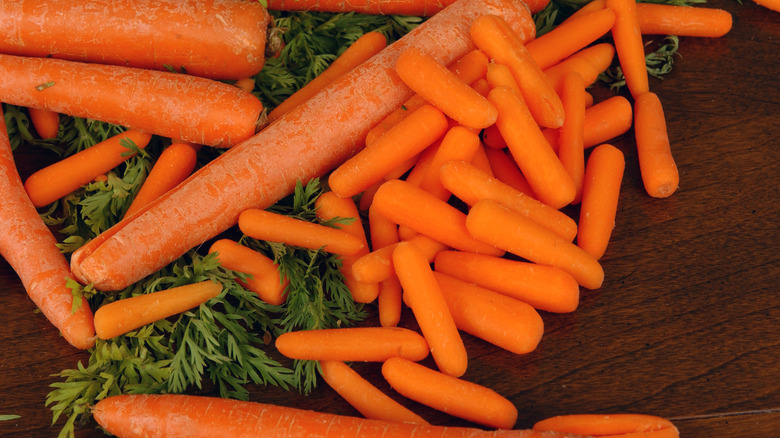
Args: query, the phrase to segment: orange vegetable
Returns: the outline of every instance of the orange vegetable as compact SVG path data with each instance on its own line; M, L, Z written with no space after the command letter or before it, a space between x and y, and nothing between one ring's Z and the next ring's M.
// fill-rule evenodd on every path
M618 149L608 144L603 144L595 148L589 157L585 173L582 201L579 218L579 229L576 244L597 259L601 258L606 250L611 235L614 228L619 195L625 164L623 153Z
M670 35L700 37L720 37L728 33L732 26L732 17L729 12L721 9L701 7L691 7L663 4L637 3L637 13L641 34L646 35Z
M584 125L586 108L585 85L581 76L577 73L570 73L564 79L561 98L563 102L566 116L563 126L559 129L558 148L558 155L562 164L571 177L576 189L576 194L571 203L576 204L581 200L585 166L584 147Z
M607 0L606 6L615 12L615 22L612 29L612 35L619 62L625 78L627 87L632 96L636 98L639 95L649 91L649 84L643 43L636 8L636 0Z
M637 438L641 437L656 438L675 438L679 436L679 432L672 422L660 417L641 414L572 414L553 417L542 420L534 424L533 430L563 432L588 435L598 437L608 437Z
M583 49L570 56L559 63L543 71L553 85L555 90L560 90L565 75L572 71L578 72L583 78L585 84L589 85L596 81L598 75L606 70L611 64L613 60L615 52L614 46L609 43L599 43Z
M447 162L451 160L461 160L468 161L472 160L480 145L480 140L478 135L467 129L461 126L455 126L448 131L443 138L439 147L434 155L427 171L420 185L421 188L431 193L439 199L446 200L450 198L450 191L441 184L439 172L442 166Z
M402 309L402 290L400 284L394 274L392 267L388 267L388 276L385 280L378 281L378 287L377 308L379 315L380 325L384 327L396 326L400 320ZM399 239L397 225L390 221L379 213L373 208L369 207L368 212L369 227L371 238L371 243L374 249L377 250L397 243ZM392 253L387 256L389 261L391 261ZM354 270L354 263L353 266L353 275L355 275Z
M276 347L280 353L290 358L303 360L338 361L375 361L380 362L395 356L404 357L414 361L422 360L429 355L429 346L425 339L418 333L409 329L398 327L351 327L345 328L302 330L284 333L278 336L275 342Z
M670 196L677 190L679 183L679 173L671 151L662 104L655 93L645 93L635 98L634 107L634 128L641 175L646 192L652 197L663 198Z
M218 260L224 268L250 275L246 280L238 280L245 288L258 294L261 299L271 305L281 305L285 300L285 290L290 280L281 277L278 265L270 258L254 250L229 239L219 239L210 246L209 253L218 253Z
M353 272L356 277L362 281L376 283L386 280L394 276L395 271L392 262L392 254L395 248L396 244L391 244L375 250L357 260L353 265ZM422 234L418 234L407 239L402 239L414 244L423 251L428 261L431 262L437 253L447 248L444 244Z
M268 0L268 9L278 11L308 11L338 13L352 12L362 14L389 15L407 15L428 17L436 14L456 0L431 1L409 0L396 0L391 2L372 0L366 0L361 2L347 3L330 0L325 1L301 0Z
M630 102L624 96L613 96L588 108L585 112L583 140L583 148L589 148L607 142L629 131L633 123L633 109ZM553 150L558 151L558 131L546 129L543 132Z
M519 169L516 162L513 157L509 154L507 150L491 148L485 148L485 152L493 174L496 179L531 198L536 198L528 182Z
M29 108L28 111L30 118L30 120L37 134L43 139L53 139L57 137L59 129L59 115L57 112L44 110L35 108Z

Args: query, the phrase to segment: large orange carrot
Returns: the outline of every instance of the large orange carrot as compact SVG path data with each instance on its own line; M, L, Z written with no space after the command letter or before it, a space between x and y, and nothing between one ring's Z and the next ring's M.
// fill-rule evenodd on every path
M0 53L40 57L52 56L60 59L162 70L168 69L183 70L189 74L217 79L239 79L257 74L264 65L266 40L270 17L258 2L203 0L90 0L74 2L67 0L48 1L44 4L31 0L20 0L10 3L0 3L0 14L3 24L0 28ZM77 26L76 23L92 23L87 26Z
M701 7L692 7L662 4L644 3L637 3L637 13L641 34L646 35L670 35L700 37L721 37L730 31L732 26L732 17L729 12L721 9Z
M612 29L612 34L619 62L625 78L627 87L631 95L635 97L650 90L643 43L636 10L636 0L607 0L607 7L615 12L615 22Z
M531 430L506 430L490 431L474 428L433 426L398 422L390 422L324 413L282 406L212 397L171 394L161 395L122 395L106 397L93 406L92 413L96 421L110 433L120 438L140 438L154 435L170 438L246 438L253 437L276 438L354 438L378 436L393 437L418 436L432 438L583 438L573 435Z
M74 275L101 290L120 289L161 268L194 247L233 226L241 212L249 208L266 208L293 191L297 182L326 174L358 150L367 130L413 94L392 74L388 74L401 51L410 46L425 47L443 63L449 63L473 49L468 34L469 23L479 14L488 12L502 15L518 31L531 36L535 25L523 4L507 0L461 0L421 24L398 41L342 77L247 141L223 154L199 170L180 186L148 206L131 220L121 223L81 247L71 258Z
M254 135L263 104L255 96L229 84L189 75L121 66L91 64L48 58L38 58L0 55L0 102L55 111L60 113L99 120L150 133L204 145L229 147Z
M545 74L553 85L554 89L560 90L565 75L572 71L576 71L582 76L585 83L589 85L596 81L598 75L607 69L611 64L615 53L615 49L613 45L609 43L599 43L581 50L570 56L559 63L545 70Z
M202 282L190 284L169 289L135 296L111 302L98 308L94 315L94 323L97 336L102 339L109 339L126 333L148 324L183 312L198 306L219 295L222 290L222 284L207 280Z
M613 96L586 109L583 131L583 148L589 148L607 142L627 132L633 124L633 109L631 103L624 96ZM543 132L553 150L558 151L558 131L546 128Z
M565 58L575 53L609 32L615 20L615 13L609 9L603 9L586 15L565 20L551 31L528 43L526 48L539 67L544 70L556 64Z
M490 256L453 251L443 251L437 254L434 264L435 271L483 287L529 304L537 309L557 313L567 313L576 310L579 302L579 286L571 275L556 267Z
M386 37L378 32L366 32L353 43L321 73L274 108L268 115L268 121L272 122L288 111L306 100L324 88L334 80L357 66L386 47L387 43Z
M459 199L470 205L475 205L479 200L491 199L504 205L526 216L569 241L573 240L577 232L577 224L572 218L561 212L528 196L495 178L492 178L469 163L462 161L449 161L442 166L439 173L443 184L449 190Z
M582 201L579 218L579 227L577 239L577 245L599 260L605 252L614 227L619 195L625 164L623 153L618 149L608 144L603 144L595 148L589 157L585 172Z
M16 272L29 296L47 319L60 331L67 342L77 348L86 349L94 345L95 337L92 312L86 300L82 299L78 304L78 309L73 312L74 298L66 282L72 276L66 260L56 245L57 241L43 221L26 193L14 162L5 123L0 123L0 192L2 200L0 204L0 254Z
M268 10L281 11L308 11L338 13L349 12L379 15L408 15L428 17L433 15L442 10L447 6L455 2L455 0L432 1L428 0L396 0L391 2L376 0L364 0L348 3L331 0L268 0Z
M59 129L60 120L60 116L57 112L33 108L29 108L28 110L31 122L37 134L43 139L52 139L57 137Z
M260 209L248 209L240 214L238 221L239 229L246 235L259 240L284 243L310 249L321 249L327 252L344 255L354 255L361 251L366 246L361 239L345 231L327 226Z
M375 361L380 362L395 356L404 357L414 361L422 360L429 355L429 346L424 337L412 330L399 327L352 327L346 328L303 330L284 333L277 338L275 344L280 353L290 358L305 360L368 361Z
M544 330L543 320L539 314L531 305L501 294L438 272L433 272L440 287L458 329L505 349L516 354L525 354L535 350L542 338Z
M520 169L530 185L532 190L539 200L557 209L569 204L576 197L576 186L559 159L548 144L521 97L506 87L499 87L490 91L488 98L498 108L499 116L497 122L499 129Z
M567 272L582 286L589 289L598 289L604 280L604 272L598 261L592 256L577 246L527 218L491 200L482 200L473 206L467 216L466 225L470 233L480 240L536 263L557 267Z
M454 416L485 426L498 429L510 429L514 427L518 413L516 408L510 401L491 389L484 386L442 373L402 358L390 358L382 366L382 374L392 387L403 396Z
M467 369L468 359L466 350L442 292L434 276L428 261L420 249L410 242L402 242L395 246L393 254L393 262L397 276L403 289L404 299L411 309L430 348L431 354L437 366L442 373L458 377L463 375Z
M339 361L320 361L319 363L322 377L326 383L366 418L394 422L402 422L418 424L429 424L424 419L387 395L361 376L346 363Z
M196 165L197 159L197 150L189 144L175 141L163 150L143 184L133 200L125 215L130 216L147 204L173 188L187 178L192 172Z
M637 437L644 436L656 438L679 436L676 428L672 422L660 417L642 414L622 414L573 414L556 416L539 421L533 425L534 430L539 430L572 433L595 436L624 437ZM652 432L666 430L670 434L657 435Z
M224 268L250 275L252 277L237 281L251 291L256 293L262 300L272 305L279 305L285 302L285 290L290 280L281 277L278 265L270 258L250 248L229 239L220 239L213 243L209 249L208 253L217 253L217 257L220 263Z
M671 151L662 104L656 94L648 92L636 97L634 104L634 128L641 175L646 192L652 197L663 198L670 196L677 190L679 183L679 173Z
M586 106L584 79L577 73L570 73L564 78L561 96L566 116L563 126L559 129L558 148L558 155L562 164L571 177L576 189L576 194L571 203L576 204L581 200L585 166L584 147L584 125Z
M147 147L152 135L133 130L123 132L35 172L27 178L24 185L32 203L37 207L45 206L77 190L83 185L92 181L99 175L104 174L128 159L131 152L125 145L142 148Z
M437 62L430 56L417 48L411 47L406 50L400 55L396 64L396 71L404 83L428 102L434 105L460 124L477 129L482 129L494 123L497 115L495 108L481 95L442 64Z

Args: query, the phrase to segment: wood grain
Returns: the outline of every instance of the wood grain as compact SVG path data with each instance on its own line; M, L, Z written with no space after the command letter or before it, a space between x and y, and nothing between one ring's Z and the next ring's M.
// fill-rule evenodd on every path
M530 427L535 421L558 414L632 412L659 415L674 420L684 437L776 437L780 428L780 310L778 292L780 269L777 251L780 196L778 154L780 95L777 84L780 79L780 16L749 1L711 0L706 6L724 8L734 14L734 30L722 39L680 38L680 54L673 72L663 80L651 79L650 85L664 104L671 141L681 176L680 190L669 199L652 199L644 193L630 134L613 142L625 152L627 165L614 236L602 261L607 276L602 289L584 292L578 311L563 315L543 314L546 332L536 352L518 357L464 334L470 360L465 378L488 386L511 399L520 411L517 428ZM0 413L21 415L17 420L0 422L0 436L29 437L56 436L60 424L50 427L51 415L44 402L55 372L71 367L88 356L69 347L35 309L9 265L0 260ZM348 415L358 414L329 388L322 386L308 396L262 387L251 388L251 399ZM468 424L398 397L381 378L378 364L355 364L356 369L381 388L434 424L464 425ZM24 154L17 164L26 175L51 157ZM78 432L79 437L105 436L90 423ZM411 313L405 312L401 325L416 328ZM597 97L610 95L607 90L595 90Z

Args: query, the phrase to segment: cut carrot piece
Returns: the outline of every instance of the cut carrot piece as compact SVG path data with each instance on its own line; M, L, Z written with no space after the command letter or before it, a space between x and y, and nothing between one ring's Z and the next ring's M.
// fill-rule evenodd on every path
M530 185L518 167L516 162L509 152L503 149L484 148L486 154L495 178L505 184L522 193L532 198L536 198Z
M395 356L403 357L413 361L420 361L429 355L429 346L425 339L415 331L398 327L350 327L343 328L304 330L283 333L276 339L275 344L280 353L290 358L304 360L367 361L376 361L380 362Z
M606 6L615 12L615 22L612 30L612 34L619 62L625 78L627 87L634 98L649 91L649 84L643 42L636 10L636 0L607 0Z
M442 185L439 172L442 165L451 160L461 160L468 161L472 160L480 146L479 136L466 128L459 126L455 126L448 131L443 138L430 163L427 172L420 185L423 190L427 191L442 200L448 200L451 194L449 190Z
M613 60L615 52L614 46L609 43L599 43L581 50L553 66L543 71L548 78L556 91L561 89L564 76L570 72L575 71L582 76L585 84L590 85L597 80L599 74L605 71L611 64Z
M652 197L663 198L671 196L677 189L679 185L679 173L671 151L663 108L659 98L653 93L646 93L636 97L634 105L634 128L641 175L646 192Z
M636 7L640 30L643 35L671 35L697 37L720 37L728 33L732 27L732 15L727 11L721 9L702 7L691 7L665 4L637 3Z
M571 177L577 192L571 204L578 204L581 199L585 166L584 147L584 126L586 105L584 81L578 73L570 73L564 79L562 93L562 99L566 116L563 126L559 129L558 150L560 161Z
M577 239L577 245L599 260L605 252L614 227L620 190L625 164L623 153L618 149L608 144L603 144L595 148L589 157L585 173L582 202L579 219L579 229Z
M29 108L28 111L30 117L30 121L39 137L43 139L53 139L57 137L59 131L60 119L59 112L45 110L34 108Z
M585 15L567 19L550 31L528 43L526 48L531 56L540 68L544 70L558 63L562 60L589 45L610 31L615 21L615 13L609 9L602 9Z
M281 305L285 300L284 292L290 280L281 277L278 265L270 258L254 250L229 239L220 239L213 243L208 252L213 253L218 253L217 257L222 266L228 269L250 275L251 277L244 280L236 280L249 290L256 293L262 300L272 305Z

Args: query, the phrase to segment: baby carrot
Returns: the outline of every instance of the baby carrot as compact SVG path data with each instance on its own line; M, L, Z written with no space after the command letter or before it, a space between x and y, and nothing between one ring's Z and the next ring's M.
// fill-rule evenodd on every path
M613 96L586 109L583 130L583 148L589 148L609 141L627 132L633 124L633 109L630 102L624 96ZM558 132L550 129L545 129L543 132L554 151L558 152Z
M29 108L28 111L30 118L30 120L37 134L43 139L52 139L57 137L59 129L59 124L60 118L58 112L44 110L35 108Z
M491 176L495 176L493 171L491 167L491 163L487 153L487 149L484 144L480 144L480 147L475 154L471 162L474 166L481 170L485 173Z
M466 225L470 233L476 238L536 263L557 267L567 272L582 286L589 289L598 289L604 280L604 271L597 260L582 249L529 219L491 200L482 200L473 206L467 216Z
M458 329L491 343L516 354L526 354L536 349L543 335L544 327L542 318L532 306L524 302L438 272L433 272L443 294Z
M498 108L499 116L497 123L500 131L520 169L539 200L557 209L569 204L576 197L576 187L573 180L547 142L522 99L508 88L504 87L493 88L487 97Z
M577 232L577 225L575 221L564 213L534 199L495 178L492 178L469 163L461 161L449 161L440 169L440 177L443 183L455 196L469 205L473 205L484 199L491 199L525 216L570 241L574 239Z
M372 248L376 250L398 242L399 238L397 225L376 211L376 209L369 205L368 213L369 231Z
M539 421L533 425L533 430L562 432L596 436L622 436L626 434L638 433L637 438L640 436L657 437L651 432L669 429L672 434L667 436L678 436L676 428L672 422L660 417L642 414L571 414L556 416Z
M168 438L214 438L248 436L261 436L269 438L351 438L389 436L405 437L418 436L436 438L585 438L572 435L530 430L497 430L489 431L476 428L435 426L401 422L391 422L338 415L282 406L214 397L174 394L153 395L132 394L105 397L92 407L92 415L101 427L119 438L139 438L149 436L164 436Z
M375 250L356 260L352 267L354 276L361 281L373 283L381 282L394 276L395 271L392 260L392 254L395 248L396 244L394 243ZM403 240L414 244L421 250L429 262L433 261L436 253L447 248L447 246L423 234L419 234Z
M386 47L387 43L386 37L378 32L367 32L356 40L321 73L278 105L268 114L268 121L272 122L296 106L324 88L338 77L346 73Z
M349 289L354 300L359 303L368 303L376 299L379 292L378 284L360 282L353 276L352 264L360 257L369 253L369 245L360 215L356 205L352 198L342 198L331 191L327 191L319 196L315 202L315 210L317 217L321 220L329 220L337 218L353 218L352 222L347 224L339 225L340 229L358 238L362 242L363 246L357 253L349 255L341 255L342 264L340 270L344 278L345 283Z
M410 47L400 54L396 64L396 72L404 83L420 96L459 123L477 129L481 129L494 123L497 115L495 108L481 95L443 65L422 51L414 47Z
M235 81L233 85L241 89L246 92L250 93L253 91L256 84L255 79L250 77L246 77Z
M505 149L485 148L485 154L486 154L495 179L530 197L535 199L535 196L528 182L519 169L513 157Z
M720 37L728 33L732 26L732 17L729 12L721 9L700 7L692 7L662 4L642 3L637 3L637 14L642 35L670 35L700 37Z
M88 349L95 344L95 335L92 312L85 298L78 303L74 303L73 295L66 281L72 277L67 261L56 245L57 241L50 230L43 221L27 195L17 170L13 157L5 123L0 123L0 190L2 197L0 204L0 254L15 271L30 298L54 327L58 329L69 344L80 349ZM0 108L0 119L4 119Z
M499 293L528 304L537 309L557 313L566 313L575 311L579 302L579 286L572 276L560 268L497 257L453 251L441 251L436 257L434 263L435 271L452 277Z
M679 183L679 173L671 151L662 104L655 93L648 92L636 97L634 104L634 126L640 171L646 192L652 197L663 198L670 196L677 190Z
M452 206L419 188L400 180L392 180L384 183L374 196L374 206L378 212L397 224L408 227L448 246L465 251L478 252L502 256L503 252L487 244L478 241L470 236L465 226L466 215Z
M164 149L124 215L130 216L147 204L175 187L191 174L196 165L198 151L189 144L180 142L175 142Z
M393 389L405 397L457 417L488 427L499 429L512 429L516 422L518 413L516 408L509 400L487 387L440 372L402 358L390 358L382 366L382 373Z
M418 187L420 186L428 173L431 164L441 144L441 138L440 138L429 146L416 157L418 157L406 176L402 178L395 178L398 179L402 179L408 183ZM386 182L391 178L385 178Z
M384 327L396 326L400 320L402 309L402 289L391 267L388 267L387 278L378 282L377 310L379 314L380 325ZM369 207L368 212L369 227L371 238L371 242L375 250L387 247L398 242L399 238L397 225L393 223L380 214L378 214L374 208ZM392 254L388 254L388 260L392 258ZM355 275L354 263L353 265L353 275Z
M328 184L335 193L343 197L353 196L365 190L407 159L421 152L444 134L448 128L448 123L443 113L433 106L426 104L416 110L391 128L372 145L364 149L334 170L328 178Z
M470 32L476 46L497 63L506 65L511 71L517 84L521 90L521 94L536 122L541 126L556 128L562 126L564 115L560 99L540 67L536 63L528 52L521 39L511 32L503 19L493 15L486 14L477 18L472 25Z
M459 126L455 126L448 131L443 138L439 148L437 148L424 178L420 185L422 189L428 191L439 199L446 200L450 198L450 191L445 188L442 184L439 177L439 171L442 165L451 160L460 160L469 161L472 159L480 145L479 136L466 128Z
M218 260L224 268L250 275L251 277L244 280L236 280L249 290L256 293L262 300L272 305L282 305L285 300L285 290L290 280L281 277L278 265L270 258L254 250L229 239L220 239L213 243L208 252L213 253L218 253Z
M521 96L522 92L510 69L506 65L493 62L491 62L488 66L486 74L486 79L491 88L494 88L500 86L505 86L510 88Z
M414 244L407 242L401 242L395 246L393 253L393 262L395 271L403 290L404 299L411 309L430 348L431 354L439 370L445 374L458 377L463 375L467 369L468 359L464 344L438 284L434 276L428 261L420 249Z
M555 90L560 90L563 79L566 74L572 71L578 72L583 78L585 84L589 85L596 81L598 75L607 69L611 64L613 60L615 52L614 46L609 43L598 43L583 49L563 60L559 63L543 71L553 85Z
M429 424L424 419L388 396L360 375L348 365L340 361L319 361L322 379L343 398L366 418L394 422L401 422L419 424Z
M577 245L597 259L602 257L606 249L615 224L615 219L621 183L625 166L623 154L620 150L608 144L603 144L595 148L589 157L585 173L582 203L579 218L579 229L577 237Z
M634 97L649 91L649 86L643 42L638 20L635 0L607 0L606 6L615 12L615 21L611 32L620 65L624 75L629 92Z
M275 345L280 353L292 359L309 360L363 361L380 362L395 356L403 357L413 361L420 361L429 355L429 346L425 338L416 332L409 329L398 327L350 327L343 328L304 330L283 333L276 338Z
M571 177L576 189L576 195L572 201L573 205L581 201L585 165L584 148L584 124L586 107L585 96L585 85L581 76L577 73L570 73L564 78L561 96L566 116L563 126L559 129L558 150L558 155L562 164Z
M151 139L151 135L133 130L123 132L35 172L25 180L25 188L31 200L36 207L41 207L49 204L73 192L93 180L98 176L111 170L129 158L128 154L132 151L124 145L134 145L140 148L146 147Z
M365 246L361 239L345 231L279 214L259 209L248 209L241 213L238 220L239 229L248 236L260 240L284 243L310 249L321 249L328 252L343 255L357 254Z
M219 295L222 290L222 284L207 280L197 283L190 284L156 292L149 293L118 300L104 305L97 309L94 316L95 331L98 337L105 340L124 334L148 324L180 313L198 306Z
M590 44L610 31L615 20L615 13L609 9L602 9L585 15L567 19L550 31L528 43L526 48L539 67L544 70L552 66Z
M483 130L481 136L483 144L488 147L494 149L503 149L507 147L506 143L500 133L496 124L495 124L488 127ZM545 130L557 130L552 128L545 128ZM488 84L488 94L491 87Z
M92 64L49 58L38 58L0 55L0 100L6 103L49 110L69 115L99 120L158 135L211 146L229 147L252 136L263 107L261 101L255 96L229 84L191 75L121 66Z
M780 12L780 1L776 0L754 0L755 3L775 12Z

